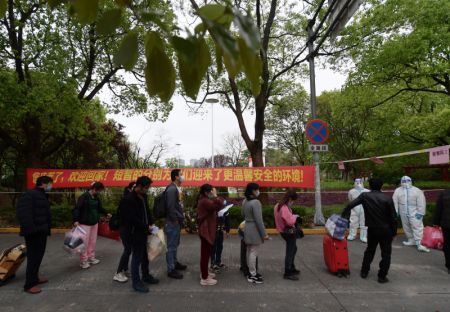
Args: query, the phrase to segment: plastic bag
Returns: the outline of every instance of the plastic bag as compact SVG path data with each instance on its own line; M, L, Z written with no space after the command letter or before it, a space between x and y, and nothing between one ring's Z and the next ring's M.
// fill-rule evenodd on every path
M344 240L345 236L346 229L348 228L348 220L336 214L333 214L327 221L325 225L325 227L328 233L335 239L340 240Z
M423 232L423 236L421 244L429 248L437 249L442 250L444 241L443 234L441 228L437 228L428 226L426 226Z
M165 252L166 252L166 244L165 239L164 232L161 228L156 234L152 234L149 239L147 245L148 243L147 253L148 251L148 259L151 261L155 260L156 258Z
M64 246L63 245L64 249L65 250L69 253L74 254L79 254L85 251L85 245L84 243L86 239L86 234L85 230L81 227L77 226L70 231L65 233Z

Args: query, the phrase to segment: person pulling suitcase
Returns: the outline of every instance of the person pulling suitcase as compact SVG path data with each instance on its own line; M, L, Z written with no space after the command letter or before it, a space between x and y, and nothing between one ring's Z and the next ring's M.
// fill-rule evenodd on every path
M362 194L348 204L342 213L342 216L348 219L350 216L351 209L359 205L363 206L365 217L365 224L368 228L368 241L366 250L364 256L360 276L365 279L369 276L370 266L373 260L378 244L380 245L382 259L379 266L378 279L378 283L386 283L389 281L387 277L391 260L392 244L393 238L396 234L397 230L397 216L392 198L381 192L383 181L377 178L369 179L370 191Z

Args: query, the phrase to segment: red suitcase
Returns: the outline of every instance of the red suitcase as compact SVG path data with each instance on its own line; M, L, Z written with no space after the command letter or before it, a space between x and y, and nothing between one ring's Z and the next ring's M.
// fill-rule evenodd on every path
M340 277L346 277L350 274L348 252L347 243L346 239L342 240L338 240L334 239L328 234L324 236L323 243L323 250L324 258L326 265L330 272L335 274Z

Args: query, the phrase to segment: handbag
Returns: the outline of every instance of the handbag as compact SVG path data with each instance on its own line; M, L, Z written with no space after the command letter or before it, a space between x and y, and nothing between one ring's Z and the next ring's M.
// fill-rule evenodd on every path
M291 227L287 227L284 229L283 234L290 235L295 235L296 238L299 239L304 237L304 233L300 226L296 222L295 226Z

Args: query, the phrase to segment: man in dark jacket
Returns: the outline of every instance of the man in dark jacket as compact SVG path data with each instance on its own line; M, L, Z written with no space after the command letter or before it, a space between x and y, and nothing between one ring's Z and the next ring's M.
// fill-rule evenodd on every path
M166 203L166 218L165 231L167 238L167 250L166 257L168 277L176 279L181 279L184 277L178 270L184 270L188 267L178 262L177 257L177 251L180 241L181 224L183 224L184 218L183 209L181 201L179 188L185 178L181 174L181 169L175 169L171 171L171 177L172 183L165 189Z
M19 200L17 204L17 216L20 226L20 235L24 236L27 249L27 257L26 280L24 287L25 291L31 294L36 294L42 292L38 285L49 281L44 278L39 278L39 270L46 248L47 237L50 233L51 222L50 205L46 192L51 191L53 180L47 176L42 176L37 179L35 188L25 193Z
M381 192L383 182L379 179L373 178L368 181L372 192L367 192L363 193L358 197L347 205L341 216L348 218L350 214L351 209L359 205L363 206L365 218L365 224L368 228L368 244L364 256L360 275L363 278L367 278L378 244L380 244L381 254L382 259L379 266L378 279L379 284L388 282L387 276L390 265L393 238L396 234L397 228L396 213L394 204L392 198Z
M441 192L437 200L436 206L436 210L434 215L433 224L436 226L441 226L444 238L444 245L443 249L445 257L445 265L450 275L450 189L446 189Z
M153 180L146 176L142 176L137 179L135 187L131 193L124 197L120 205L121 223L125 227L130 228L130 238L132 249L132 256L131 269L133 288L135 291L147 293L150 290L142 283L155 284L160 282L149 273L149 264L147 252L147 239L150 232L154 226L153 218L149 209L147 199L147 193ZM139 272L139 266L141 266L142 276L142 281Z

